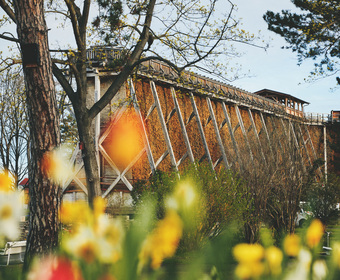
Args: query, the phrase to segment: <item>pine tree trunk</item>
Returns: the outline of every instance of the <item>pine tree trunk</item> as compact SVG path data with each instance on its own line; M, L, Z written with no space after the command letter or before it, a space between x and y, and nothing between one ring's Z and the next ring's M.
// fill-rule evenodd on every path
M28 59L38 57L37 65L30 63L24 66L24 74L26 89L27 110L29 121L30 137L31 141L30 146L31 159L29 163L29 194L30 198L29 209L30 214L29 223L29 233L27 239L26 255L24 269L28 269L30 263L33 257L37 255L44 255L53 251L58 246L58 234L59 228L58 209L60 205L60 198L61 192L59 187L50 181L46 177L42 172L41 165L41 160L45 152L49 151L60 144L60 137L58 113L56 103L55 90L52 73L52 67L48 44L47 29L44 17L44 2L41 0L30 0L22 1L18 0L13 2L17 21L17 31L22 53L23 63ZM35 47L36 53L23 51L28 44L36 44L28 47Z

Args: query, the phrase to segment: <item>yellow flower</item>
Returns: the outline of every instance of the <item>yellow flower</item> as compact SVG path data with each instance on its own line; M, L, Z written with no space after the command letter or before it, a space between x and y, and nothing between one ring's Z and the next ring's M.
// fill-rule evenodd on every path
M291 257L295 257L298 255L300 248L300 237L294 234L290 234L292 235L287 235L284 240L284 245L283 243L284 250L286 254L287 255Z
M250 244L242 243L237 245L233 249L233 253L234 257L239 263L235 270L235 273L238 278L243 279L257 278L262 274L264 269L263 264L261 261L264 256L264 249L261 245L257 244Z
M89 220L91 213L87 203L85 201L81 201L71 202L66 201L62 203L60 211L61 222L65 224L79 224L84 223L84 222Z
M191 184L189 182L185 181L182 181L178 186L174 194L176 199L179 203L185 207L190 207L193 203L195 201L196 195L195 191Z
M101 214L105 213L106 203L106 201L101 197L96 197L94 200L94 217L96 218L100 216Z
M85 260L88 263L92 263L96 259L99 254L99 249L96 236L95 237L94 233L91 228L84 226L80 226L75 234L72 235L65 238L62 243L62 246L66 252L72 255L77 258Z
M146 263L151 259L151 267L155 269L159 268L163 260L164 259L173 256L176 252L179 241L182 235L183 226L180 218L176 212L171 211L166 214L164 219L158 222L157 226L152 233L148 237L145 241L139 256L142 267Z
M106 215L102 214L102 215L98 217L96 227L96 235L99 248L100 248L99 253L99 259L105 263L113 263L117 262L120 258L122 254L122 243L124 235L123 225L120 220L116 219L109 219Z
M0 173L0 191L5 192L11 191L13 189L11 188L13 183L8 171L3 171L1 172Z
M233 254L236 260L241 263L247 263L258 262L262 260L264 256L264 249L261 245L257 244L250 244L243 243L236 245L233 249Z
M281 265L283 258L283 254L280 249L274 246L272 246L267 249L266 248L265 255L266 261L267 261L270 273L274 275L279 275L281 272Z
M335 242L332 247L332 259L335 265L336 264L340 269L340 244L339 242Z
M20 192L7 192L9 193L4 193L0 195L0 237L2 235L11 240L15 240L20 234L19 228L19 224L21 217L23 213L22 205L20 199Z
M315 218L307 230L306 236L306 240L307 244L310 248L313 248L318 245L324 233L324 229L323 225L321 221Z
M235 274L238 278L242 279L246 279L257 278L263 273L264 269L263 264L260 262L252 262L250 263L242 263L238 264L235 270Z

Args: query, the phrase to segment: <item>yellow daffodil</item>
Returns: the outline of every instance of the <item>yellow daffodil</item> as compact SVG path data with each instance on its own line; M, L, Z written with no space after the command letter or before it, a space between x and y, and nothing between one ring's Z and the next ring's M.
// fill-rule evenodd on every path
M8 171L3 171L1 172L0 173L0 192L7 192L12 190L12 186L13 182L10 176Z
M235 275L240 279L246 279L257 278L263 274L264 268L263 263L259 262L252 262L250 263L239 263L235 269Z
M8 193L4 193L0 195L0 236L2 235L11 240L15 239L20 235L19 224L20 220L23 213L23 210L20 199L20 192L10 192Z
M264 249L261 245L257 244L250 244L242 243L237 245L233 249L233 253L234 257L239 263L235 270L235 273L238 278L243 279L257 278L263 273L264 269L263 265L262 260L264 256Z
M291 257L295 257L298 255L300 248L300 237L294 234L290 234L292 235L287 235L284 240L284 244L283 245L285 254Z
M192 185L188 182L187 181L183 181L178 185L176 190L174 194L175 197L178 202L185 207L189 207L193 205L194 202L196 197L196 193L195 190Z
M306 240L307 244L310 248L312 248L316 247L319 243L324 233L324 227L321 221L315 218L307 230L306 236Z
M100 249L99 252L99 258L102 262L107 263L113 263L117 262L120 258L122 254L122 243L124 235L123 224L122 226L121 220L117 219L110 219L105 215L103 214L97 218L96 229L95 233L97 238L98 245Z
M278 248L274 246L270 246L272 247L267 248L265 252L265 257L268 265L269 271L271 274L275 275L279 275L281 272L281 264L283 259L283 255L282 251Z
M98 247L97 239L92 229L89 227L83 225L78 228L76 233L70 236L66 237L63 241L62 246L66 252L70 254L79 259L81 259L88 263L94 262L99 254L100 250L99 245Z
M264 249L261 245L257 244L250 244L243 243L236 245L233 249L233 254L236 260L241 263L246 263L257 262L263 259L264 255Z
M156 227L152 233L148 237L145 241L142 248L141 252L139 256L142 266L145 265L151 258L151 267L155 269L159 268L163 260L174 255L177 249L178 244L182 234L183 225L181 220L177 213L173 211L169 211L163 220L159 221Z
M91 212L88 205L85 201L81 201L71 202L66 201L62 203L60 211L61 222L65 224L79 224L84 223L84 222L89 220L91 215Z
M101 197L96 197L94 200L94 210L93 208L94 216L95 218L100 216L101 214L105 213L106 203L106 201Z

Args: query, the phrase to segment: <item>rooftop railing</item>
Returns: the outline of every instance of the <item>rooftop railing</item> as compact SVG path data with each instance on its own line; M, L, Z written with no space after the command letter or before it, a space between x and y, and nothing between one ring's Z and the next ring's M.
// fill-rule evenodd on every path
M313 124L317 124L321 125L327 123L331 121L330 119L330 115L329 114L311 113L304 113L304 118L305 118L307 122L309 122Z
M245 91L232 86L198 74L187 71L184 71L180 76L168 65L160 61L155 60L151 60L142 63L138 69L139 73L149 76L161 78L175 83L185 85L186 87L193 88L199 93L206 94L214 94L216 97L227 98L241 104L270 111L280 115L287 115L304 119L312 124L317 124L321 125L330 122L330 115L326 114L312 113L304 113L301 111L287 112L287 108L282 104L256 94ZM96 47L91 47L87 52L87 60L94 65L98 65L105 68L112 62L115 60L120 60L124 58L123 48L118 47L98 46Z

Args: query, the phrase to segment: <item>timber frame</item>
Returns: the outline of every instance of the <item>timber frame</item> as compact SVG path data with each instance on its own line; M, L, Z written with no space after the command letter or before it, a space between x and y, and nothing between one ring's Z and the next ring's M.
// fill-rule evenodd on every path
M143 125L143 136L144 148L124 170L120 170L108 155L102 145L112 126L109 126L100 136L100 115L98 115L95 123L98 157L98 161L105 160L116 175L108 187L104 190L102 196L106 197L120 184L125 185L126 189L131 191L133 187L127 175L138 161L146 154L149 167L149 175L154 173L167 160L170 164L172 170L179 171L188 161L192 163L207 161L212 169L217 169L221 165L228 169L234 166L240 170L245 169L245 163L242 159L242 153L249 153L250 164L256 166L255 154L259 155L264 164L268 164L269 158L273 163L277 154L285 152L283 148L285 142L292 142L299 154L301 166L303 171L321 156L316 150L310 131L312 127L322 128L326 126L323 118L306 118L304 114L291 114L283 104L259 95L251 93L197 74L185 72L179 76L175 74L170 67L159 61L148 61L139 66L134 76L127 81L126 88L132 104ZM161 135L157 136L165 143L164 148L161 152L155 153L150 142L150 129L145 126L151 117L158 120L158 124L161 128ZM148 84L149 93L154 101L145 105L144 111L141 110L139 98L135 88L139 79ZM77 146L72 159L76 167L73 176L63 184L64 192L72 181L87 193L86 187L79 178L78 174L83 166L82 162L76 160L79 149ZM174 149L173 136L170 132L172 119L176 119L185 149L180 153ZM116 72L108 69L100 68L89 69L89 77L94 77L99 84L102 76L116 76ZM168 105L168 115L164 112L162 104L167 100L160 100L159 87L167 87L172 101ZM178 93L185 92L186 99L190 101L190 113L183 114L183 109L180 105ZM191 141L187 127L196 125L196 130L200 143ZM206 129L211 125L214 132L214 144L218 149L211 150L211 139L207 140ZM208 115L203 118L197 103L206 104ZM201 154L194 153L194 147L199 144L202 149ZM101 87L95 84L95 95L97 99ZM116 113L115 121L119 121L119 114L123 113L119 109ZM283 131L282 135L278 135L278 126ZM274 148L273 142L278 143L278 149ZM226 133L230 141L226 141ZM241 152L240 146L245 147Z

